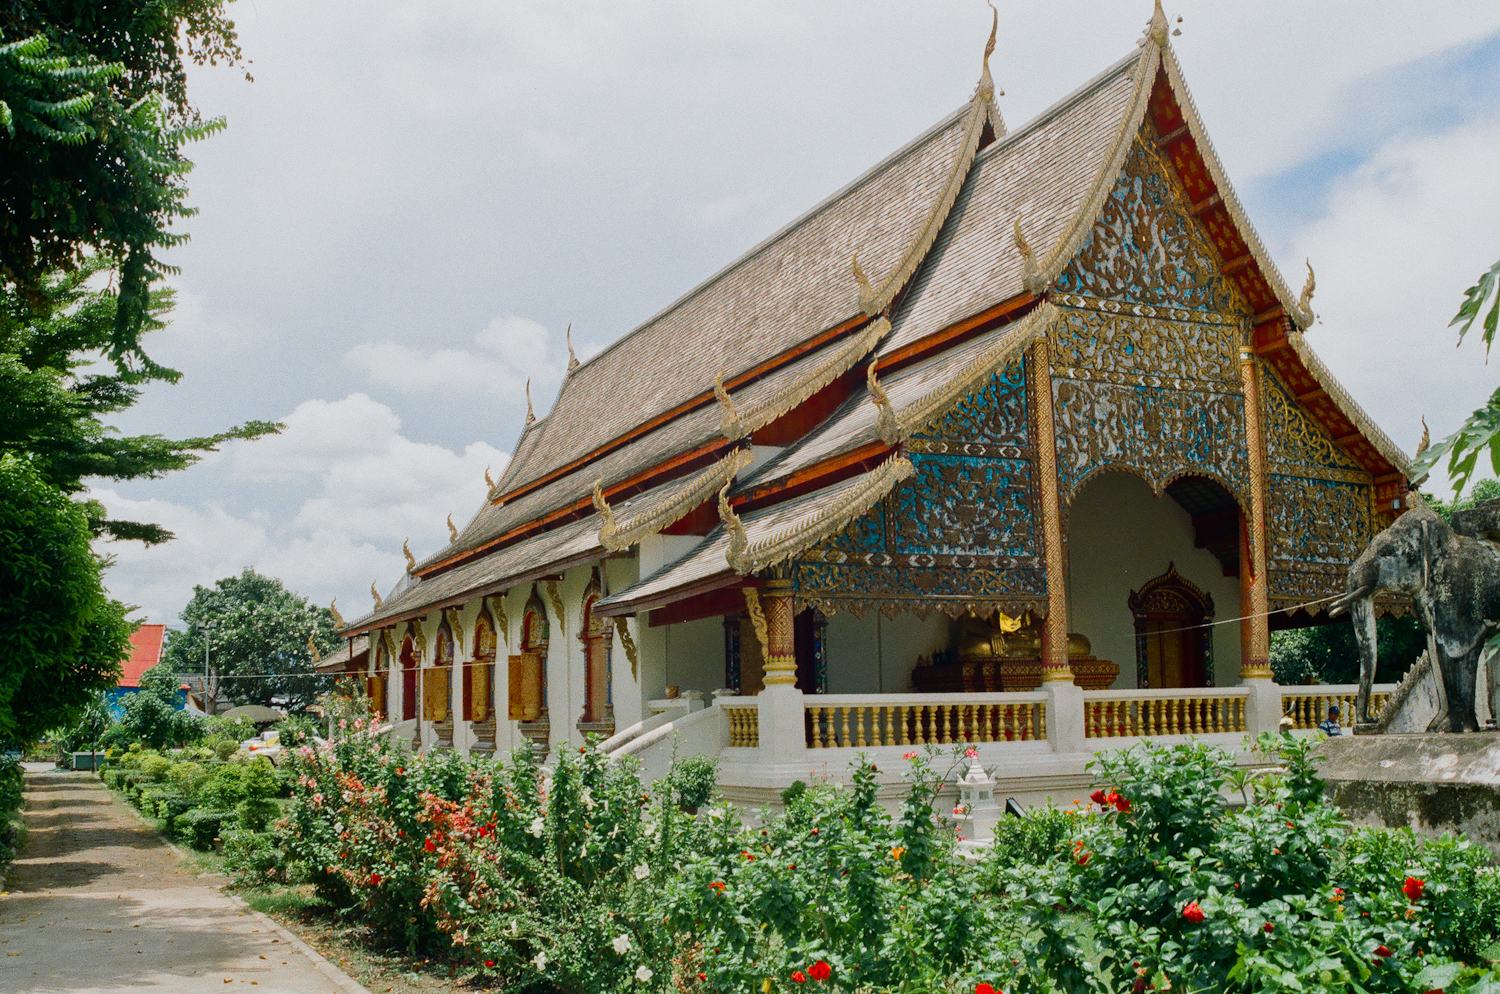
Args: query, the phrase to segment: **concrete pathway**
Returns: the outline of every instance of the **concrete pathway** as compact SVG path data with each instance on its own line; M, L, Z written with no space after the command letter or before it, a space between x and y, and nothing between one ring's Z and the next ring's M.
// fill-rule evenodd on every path
M275 994L361 994L365 990L280 926L221 892L208 878L199 878L183 868L172 848L90 774L52 771L28 773L26 823L31 830L21 857L12 865L0 906L0 991L56 994L132 992L155 988L182 994L203 994L257 986Z

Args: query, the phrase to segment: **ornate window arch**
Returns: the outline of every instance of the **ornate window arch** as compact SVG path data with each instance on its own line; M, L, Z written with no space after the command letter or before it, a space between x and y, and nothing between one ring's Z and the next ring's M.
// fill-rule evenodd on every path
M420 659L415 638L409 625L402 639L398 656L401 670L402 704L402 720L414 720L417 716L417 702L418 670Z
M424 719L439 722L447 722L451 716L451 669L455 656L455 643L452 630L446 617L438 627L435 639L433 668L424 677Z
M523 722L523 734L540 736L546 734L544 725L548 720L548 703L546 662L550 637L550 627L546 609L534 585L523 610L519 635L520 653L510 657L509 717Z
M594 607L602 595L602 584L599 571L595 569L583 593L580 615L579 637L584 649L585 675L585 696L584 709L578 729L607 737L613 734L612 680L612 625L594 612Z
M497 649L495 623L487 605L482 603L475 621L473 644L473 659L465 664L463 675L463 718L475 722L483 722L491 717L491 689L493 685L493 671Z
M1214 685L1211 627L1215 609L1212 597L1176 571L1174 563L1169 563L1167 570L1131 593L1128 602L1135 624L1137 655L1137 681L1139 687L1152 689L1210 687Z

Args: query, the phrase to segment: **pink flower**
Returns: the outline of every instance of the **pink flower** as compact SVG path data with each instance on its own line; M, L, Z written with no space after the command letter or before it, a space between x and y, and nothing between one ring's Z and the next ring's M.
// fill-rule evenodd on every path
M977 748L971 746L966 749L964 754L966 758L971 758L969 759L977 758L978 754Z
M912 760L917 757L917 753L915 751L904 753L902 758L906 760Z
M1196 924L1204 921L1205 915L1203 911L1197 902L1191 902L1184 907L1181 915L1187 920Z

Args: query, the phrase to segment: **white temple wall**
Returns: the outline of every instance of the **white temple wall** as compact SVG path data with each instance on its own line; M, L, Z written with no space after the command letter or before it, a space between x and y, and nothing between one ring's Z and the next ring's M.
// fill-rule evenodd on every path
M1193 520L1170 496L1156 497L1144 480L1127 472L1110 472L1088 481L1067 510L1068 628L1089 638L1095 657L1113 661L1121 667L1114 688L1136 687L1136 655L1133 619L1127 603L1131 592L1175 563L1178 573L1213 597L1215 621L1240 616L1239 578L1223 576L1221 562L1207 550L1194 548ZM1217 686L1239 685L1240 651L1240 625L1232 623L1213 628L1214 677Z
M828 619L826 642L829 694L905 693L911 691L911 674L919 655L928 656L949 644L949 619L935 610L924 620L905 612L892 619L873 611L858 619L848 612L837 612Z
M556 584L564 615L558 619L546 582L539 585L539 592L546 607L551 626L547 664L551 746L555 749L583 745L583 736L576 727L585 707L585 666L583 644L580 638L583 594L591 577L590 566L579 566L566 571Z
M664 668L663 687L676 686L682 691L694 690L708 694L725 686L724 639L722 618L717 616L688 622L662 626L656 629L664 633L662 644Z

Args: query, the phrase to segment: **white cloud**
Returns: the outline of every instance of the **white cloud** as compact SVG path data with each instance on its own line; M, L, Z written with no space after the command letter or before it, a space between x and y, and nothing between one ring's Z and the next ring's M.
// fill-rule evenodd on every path
M348 350L345 359L364 372L373 383L398 388L407 392L455 391L469 393L488 393L509 398L518 398L528 379L535 379L533 397L540 397L535 387L545 382L555 382L562 370L550 359L550 334L545 327L529 319L511 315L495 319L474 336L478 351L443 349L429 352L395 341L364 342Z
M1434 134L1394 138L1377 149L1362 165L1334 181L1325 213L1309 222L1293 240L1297 259L1310 257L1317 271L1319 290L1313 304L1323 320L1308 333L1309 340L1350 390L1398 442L1411 452L1420 436L1420 419L1424 414L1436 438L1450 432L1489 396L1500 376L1483 362L1482 348L1476 340L1456 350L1457 333L1447 326L1467 287L1500 255L1493 234L1500 225L1500 188L1493 183L1493 163L1500 155L1500 116L1466 122Z
M337 595L347 617L363 614L371 578L387 592L405 569L400 544L406 537L419 558L448 544L447 515L461 528L485 499L485 468L498 478L509 456L476 440L459 452L402 436L400 419L390 409L361 393L337 401L307 400L286 417L284 433L255 441L230 443L217 459L183 473L184 478L198 473L218 484L196 488L207 496L198 501L140 500L106 488L92 492L116 518L157 522L177 534L175 541L146 550L137 543L100 543L100 551L116 557L107 582L114 596L144 608L149 620L169 622L176 618L195 584L207 585L251 566L324 605ZM251 497L245 507L230 507L231 497L271 485L268 498Z

